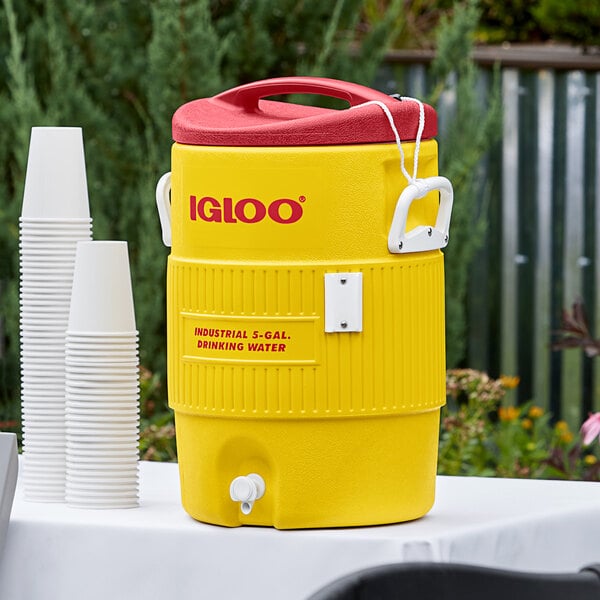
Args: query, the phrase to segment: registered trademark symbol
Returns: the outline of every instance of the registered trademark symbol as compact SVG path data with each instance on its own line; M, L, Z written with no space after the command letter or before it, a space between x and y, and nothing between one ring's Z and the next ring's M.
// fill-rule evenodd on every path
M303 203L304 202L306 201L306 197L302 195L302 196L299 197L299 202Z

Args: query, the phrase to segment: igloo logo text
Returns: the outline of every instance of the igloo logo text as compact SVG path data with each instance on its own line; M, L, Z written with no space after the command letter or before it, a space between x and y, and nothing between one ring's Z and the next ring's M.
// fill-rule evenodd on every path
M235 200L231 197L226 197L219 199L209 196L204 196L199 199L194 195L189 195L190 219L194 221L201 220L206 222L225 223L245 223L250 224L262 222L265 218L280 224L290 224L298 222L303 217L303 204L306 200L306 196L301 196L297 199L287 198L281 198L274 200L267 204L258 199L249 197Z

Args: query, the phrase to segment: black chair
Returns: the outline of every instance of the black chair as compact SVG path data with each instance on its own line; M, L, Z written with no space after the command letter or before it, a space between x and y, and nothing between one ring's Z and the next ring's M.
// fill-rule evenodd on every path
M369 568L339 578L310 596L308 600L592 600L600 600L600 564L589 565L576 573L561 574L531 573L449 563L400 563Z

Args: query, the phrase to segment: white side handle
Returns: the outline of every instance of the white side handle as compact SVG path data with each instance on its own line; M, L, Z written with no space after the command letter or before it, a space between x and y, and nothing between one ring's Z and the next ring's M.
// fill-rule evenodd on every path
M156 187L156 201L162 232L162 238L165 246L170 247L172 242L171 217L171 205L170 201L171 181L171 172L166 172L159 180Z
M388 237L388 248L391 253L404 253L425 251L443 248L447 245L449 237L449 230L453 201L453 186L447 178L439 176L422 179L418 179L409 184L402 192L397 202ZM428 193L437 189L440 194L440 202L435 226L422 225L415 227L410 231L406 231L406 226L409 208L414 200L422 198Z

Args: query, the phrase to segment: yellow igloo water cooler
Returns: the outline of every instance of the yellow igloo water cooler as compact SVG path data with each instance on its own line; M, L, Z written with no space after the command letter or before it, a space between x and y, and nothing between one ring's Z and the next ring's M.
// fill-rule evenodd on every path
M440 407L445 403L444 286L442 247L447 243L452 197L450 182L437 175L436 116L432 108L411 99L397 99L356 84L327 78L278 78L246 85L180 106L173 118L172 172L160 180L156 195L166 244L171 246L167 273L168 401L174 410L183 507L195 519L224 526L261 525L289 528L356 526L418 519L432 507L434 496ZM269 96L295 93L321 94L348 100L349 109L335 110L262 99Z

